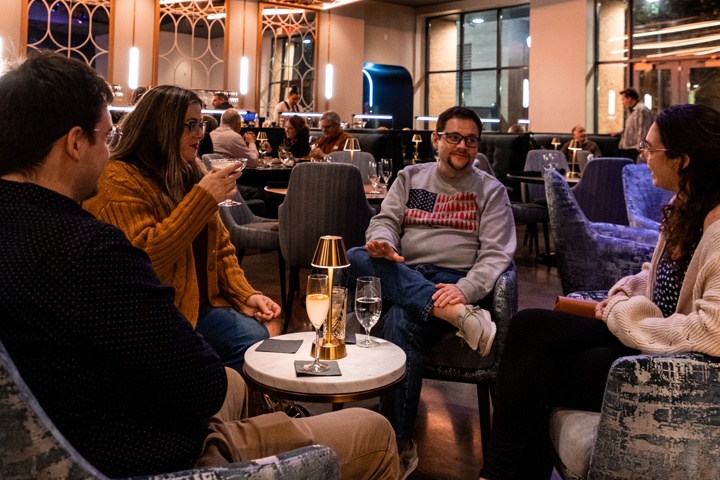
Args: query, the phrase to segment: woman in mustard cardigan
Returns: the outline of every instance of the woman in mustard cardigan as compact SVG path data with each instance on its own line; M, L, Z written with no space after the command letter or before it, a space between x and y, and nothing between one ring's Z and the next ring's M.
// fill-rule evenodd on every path
M276 318L281 310L277 303L252 288L240 267L227 231L218 214L218 203L235 193L235 181L239 175L230 167L205 173L196 158L196 149L204 134L200 98L192 91L172 86L159 86L148 91L133 111L126 115L122 122L123 136L101 176L97 195L83 203L84 208L99 218L120 228L132 243L147 253L160 279L175 287L175 304L196 329L217 352L227 366L240 372L247 347L270 336L263 323Z

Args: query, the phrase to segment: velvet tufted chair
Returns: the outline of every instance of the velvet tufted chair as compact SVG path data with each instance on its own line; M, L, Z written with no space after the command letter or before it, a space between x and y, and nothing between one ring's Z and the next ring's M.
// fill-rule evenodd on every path
M672 192L655 187L652 180L652 176L647 164L628 164L623 167L622 176L624 195L629 223L631 227L659 230L662 213L662 206L668 204L673 196Z
M1 342L0 345L0 478L7 480L22 480L37 478L82 480L89 479L107 480L107 478L84 459L69 443L53 424L21 377L16 367ZM168 479L195 480L294 480L339 479L339 463L336 455L329 447L314 445L273 456L250 461L236 463L229 467L207 468L133 478L163 480Z
M552 234L557 253L559 273L564 294L576 291L606 289L621 278L640 271L642 264L650 260L659 236L657 231L612 224L591 222L587 219L562 175L553 169L546 173L545 183Z

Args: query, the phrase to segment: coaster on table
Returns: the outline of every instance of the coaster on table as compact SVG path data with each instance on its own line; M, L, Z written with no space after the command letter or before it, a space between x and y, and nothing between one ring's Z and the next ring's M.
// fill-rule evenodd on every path
M303 366L313 361L311 360L296 360L294 363L297 376L342 376L337 361L323 361L322 363L328 364L331 367L327 370L322 372L311 372L304 370Z
M257 347L256 351L261 352L287 353L292 354L296 353L304 342L301 340L283 340L270 338L265 340Z

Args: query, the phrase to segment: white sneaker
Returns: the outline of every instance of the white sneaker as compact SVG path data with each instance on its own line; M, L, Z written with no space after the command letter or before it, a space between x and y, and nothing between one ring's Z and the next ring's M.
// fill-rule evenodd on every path
M457 335L463 339L474 350L478 351L481 356L487 356L491 350L497 328L492 320L489 312L478 307L470 305L465 305L463 310L458 314L457 319L458 330Z
M400 460L400 471L401 473L400 480L406 480L411 473L416 470L418 465L419 461L417 453L417 448L415 443L411 441L411 448L402 452L399 456Z

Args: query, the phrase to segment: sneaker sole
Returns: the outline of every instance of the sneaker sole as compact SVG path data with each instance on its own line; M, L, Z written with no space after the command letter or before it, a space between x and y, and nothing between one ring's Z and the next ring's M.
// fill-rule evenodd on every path
M413 462L409 465L408 465L407 469L404 474L400 477L400 480L406 480L409 476L411 474L417 469L419 462L419 457L416 457Z

